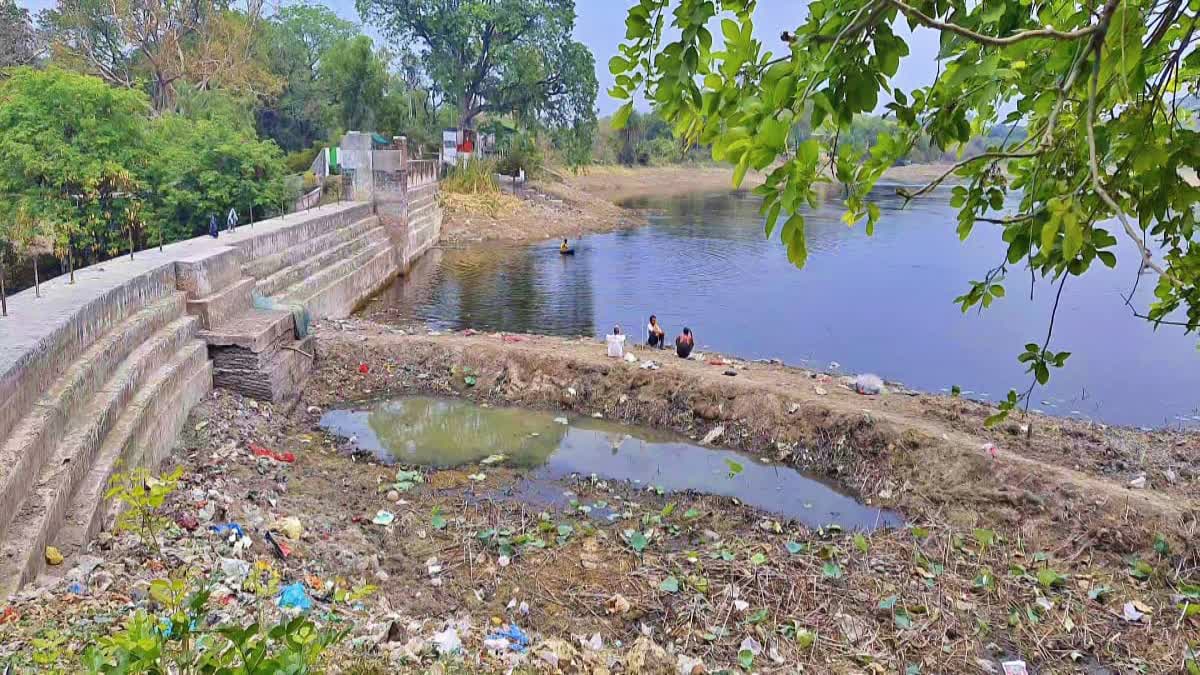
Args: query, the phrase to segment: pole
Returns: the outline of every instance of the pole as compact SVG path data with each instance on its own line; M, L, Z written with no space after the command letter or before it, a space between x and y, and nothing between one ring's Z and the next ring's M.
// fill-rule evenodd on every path
M40 283L38 261L36 254L32 256L35 285L35 297L40 298Z
M0 316L7 316L7 305L5 285L4 281L5 273L5 266L1 255L0 258Z

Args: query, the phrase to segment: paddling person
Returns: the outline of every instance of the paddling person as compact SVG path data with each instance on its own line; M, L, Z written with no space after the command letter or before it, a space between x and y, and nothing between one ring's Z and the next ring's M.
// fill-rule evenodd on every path
M657 347L660 349L665 349L665 332L658 323L656 315L649 316L649 323L647 327L648 339L647 344L651 347Z
M690 355L694 347L694 337L689 327L685 327L681 335L677 336L675 343L676 351L679 358L687 359Z
M570 255L574 254L574 250L570 247L566 238L564 238L560 246L560 254L565 255Z

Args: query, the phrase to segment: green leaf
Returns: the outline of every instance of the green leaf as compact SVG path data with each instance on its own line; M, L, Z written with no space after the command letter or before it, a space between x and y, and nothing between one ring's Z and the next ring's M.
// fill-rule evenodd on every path
M690 508L683 514L684 520L693 520L700 517L702 514L702 512L694 508Z
M743 649L738 652L738 658L739 664L743 669L748 671L752 668L754 660L754 655L752 651L748 649Z
M613 56L609 62L609 70L611 74L616 75L620 74L631 69L631 65L630 62L620 56Z
M1038 581L1041 586L1048 589L1051 588L1061 586L1065 583L1066 578L1055 570L1047 567L1040 570L1037 576Z
M649 542L647 538L642 532L635 530L630 530L626 532L626 540L629 546L636 552L640 554L642 552L647 548Z
M631 101L621 106L614 114L611 120L611 126L615 129L624 129L633 110L633 102Z
M733 478L740 474L744 469L743 465L733 460L725 459L724 461L728 469L728 477Z
M1063 222L1065 226L1065 234L1063 242L1063 253L1065 258L1069 260L1074 258L1079 252L1082 247L1083 241L1083 226L1076 214L1072 211L1063 214Z
M822 573L824 577L832 579L840 579L843 575L842 569L836 562L828 561L822 566Z
M767 558L765 554L761 552L757 552L751 556L750 561L753 565L761 565L767 563Z
M679 589L679 580L674 576L669 576L659 584L659 590L669 593L676 593Z
M855 533L853 539L854 547L864 554L868 552L870 544L869 543L865 536L860 533Z
M878 605L879 609L886 610L892 610L896 605L898 601L898 596L893 595L888 597L881 601Z
M791 554L795 555L800 553L805 550L805 546L803 544L793 541L788 541L785 545L786 550Z
M806 629L804 630L797 631L796 636L796 642L799 648L803 650L811 648L815 642L816 638L816 634Z
M767 619L768 615L768 609L764 607L760 609L746 619L745 623L751 625L760 623Z

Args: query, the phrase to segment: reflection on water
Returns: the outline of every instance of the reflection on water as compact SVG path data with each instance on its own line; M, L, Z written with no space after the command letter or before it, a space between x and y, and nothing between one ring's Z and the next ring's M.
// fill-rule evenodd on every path
M848 527L871 529L880 525L893 526L901 522L897 515L864 505L827 484L787 467L760 464L752 457L738 452L695 446L677 435L587 418L557 418L544 412L510 408L485 408L467 401L421 397L407 397L350 409L329 411L322 417L321 426L335 435L355 438L358 446L388 461L445 468L475 463L493 454L505 454L505 466L532 469L513 490L515 497L535 503L561 506L567 502L560 480L573 475L595 475L605 479L637 482L670 492L693 491L736 498L749 505L817 526L835 523ZM742 466L741 474L730 477L730 461Z
M440 260L401 280L365 310L384 322L399 316L423 320L439 327L600 336L617 323L640 337L649 314L656 313L672 337L686 325L695 330L700 348L823 368L832 360L853 372L871 371L920 389L939 391L957 385L974 397L995 399L1029 381L1015 357L1025 343L1043 341L1053 297L1049 286L1039 283L1030 302L1029 276L1013 271L1006 298L982 314L962 314L951 300L1004 258L1004 244L992 226L980 224L967 243L957 240L955 213L942 193L902 208L900 200L884 189L877 194L884 214L873 238L840 222L842 210L836 199L805 214L810 256L803 271L791 266L781 243L764 239L758 198L747 194L702 194L638 201L630 205L660 210L649 227L588 236L576 243L577 256L558 256L555 241L529 246L486 244L445 252ZM1066 368L1056 373L1049 388L1036 391L1033 406L1048 413L1093 418L1112 423L1155 425L1200 422L1195 384L1200 378L1196 340L1166 326L1159 330L1129 314L1122 297L1134 283L1138 258L1122 247L1116 271L1097 265L1084 277L1068 279L1051 348L1073 352ZM1152 299L1153 283L1140 283L1135 302L1144 309Z

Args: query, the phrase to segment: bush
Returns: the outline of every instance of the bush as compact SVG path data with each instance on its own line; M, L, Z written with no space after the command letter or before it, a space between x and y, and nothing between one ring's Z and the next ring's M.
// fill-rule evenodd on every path
M488 160L472 160L451 170L447 177L441 184L440 190L463 194L485 194L498 192L499 188L496 176L496 162Z
M524 134L519 134L512 137L507 144L496 166L496 170L503 175L516 176L523 170L526 176L535 177L542 172L545 162L544 155L532 136Z

